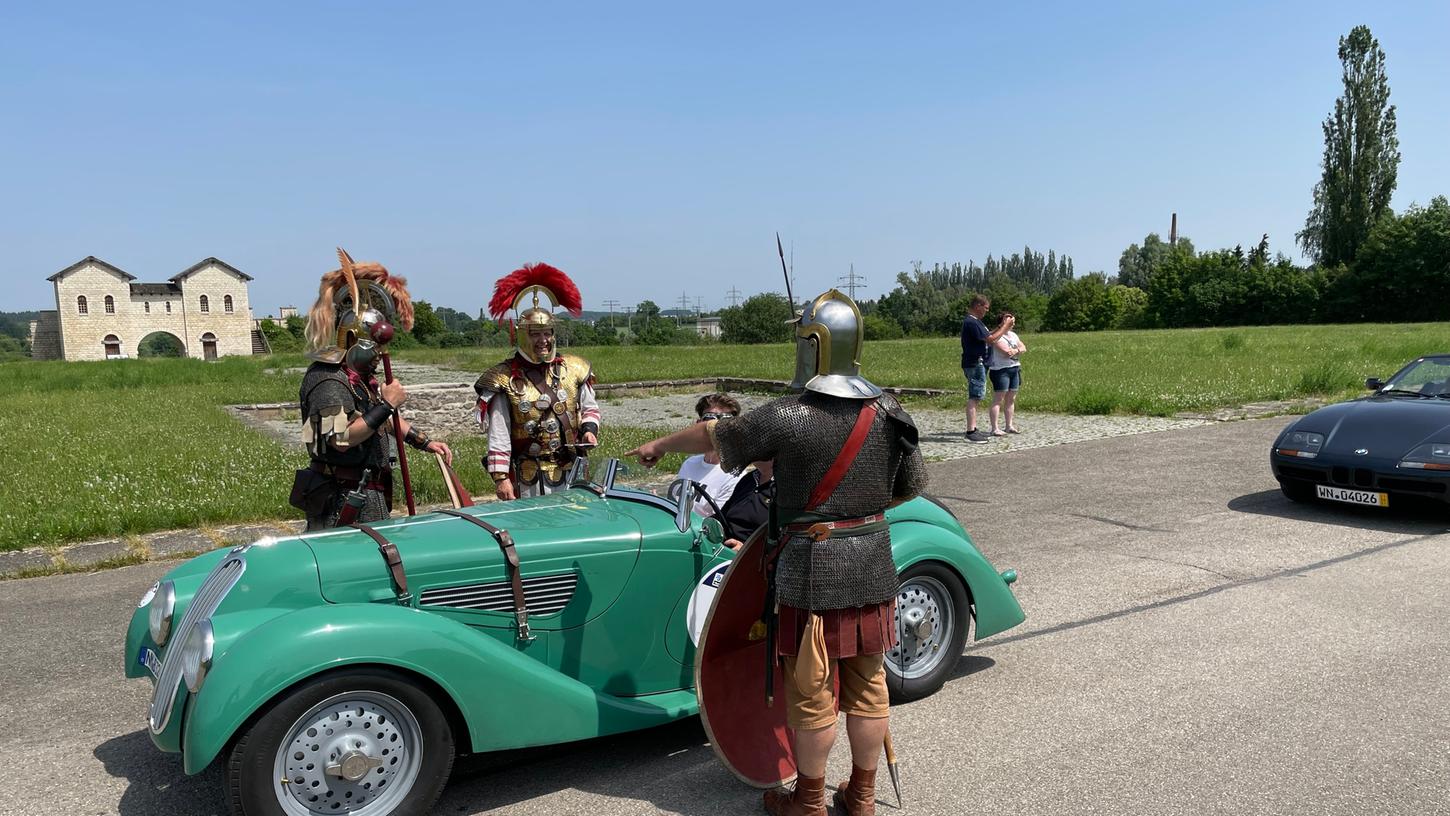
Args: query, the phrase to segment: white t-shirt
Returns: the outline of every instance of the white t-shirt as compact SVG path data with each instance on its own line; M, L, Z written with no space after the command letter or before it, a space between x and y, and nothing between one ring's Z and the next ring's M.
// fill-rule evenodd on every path
M687 458L679 470L678 477L704 484L707 494L722 508L732 494L743 474L732 474L721 469L719 465L706 463L703 454ZM702 498L695 503L694 512L708 516L714 512Z
M994 344L988 363L989 370L998 370L1021 365L1019 358L1010 357ZM1020 346L1020 340L1014 331L1009 330L1002 335L998 342L1003 343L1015 350Z

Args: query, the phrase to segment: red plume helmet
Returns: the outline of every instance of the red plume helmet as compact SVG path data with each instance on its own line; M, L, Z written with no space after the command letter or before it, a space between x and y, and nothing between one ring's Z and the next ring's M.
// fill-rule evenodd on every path
M538 287L546 291L556 305L565 309L574 317L582 315L582 297L576 285L562 270L545 263L534 263L524 265L496 282L494 292L489 304L489 312L496 318L501 318L514 308L520 298L532 287Z

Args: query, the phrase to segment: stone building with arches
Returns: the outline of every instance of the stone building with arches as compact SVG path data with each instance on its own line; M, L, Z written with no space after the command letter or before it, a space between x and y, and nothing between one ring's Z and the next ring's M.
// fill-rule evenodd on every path
M214 256L203 259L162 283L140 283L135 276L103 260L90 255L47 278L55 288L56 310L41 312L31 328L32 356L37 359L97 360L137 357L143 341L158 333L168 334L178 341L186 356L202 359L257 353L247 287L253 278Z

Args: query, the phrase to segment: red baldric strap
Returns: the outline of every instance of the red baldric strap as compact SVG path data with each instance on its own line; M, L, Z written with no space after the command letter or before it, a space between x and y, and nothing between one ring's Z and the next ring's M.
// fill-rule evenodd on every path
M495 539L503 554L510 583L515 610L516 634L518 640L526 642L534 640L528 624L528 612L521 577L520 561L513 540L508 532L472 515L451 509L442 509L437 512L465 520L485 530Z
M876 399L871 399L862 406L848 439L835 460L811 494L804 510L811 511L826 501L839 484L861 449L872 424L878 413L879 407Z

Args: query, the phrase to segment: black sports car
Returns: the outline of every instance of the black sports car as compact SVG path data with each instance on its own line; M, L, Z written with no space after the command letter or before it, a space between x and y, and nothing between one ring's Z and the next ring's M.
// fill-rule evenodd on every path
M1373 377L1366 382L1370 395L1315 410L1287 426L1275 442L1270 457L1272 470L1284 494L1294 501L1321 499L1378 507L1388 507L1392 497L1421 497L1450 503L1450 381L1450 355L1429 355L1412 361L1384 383Z

